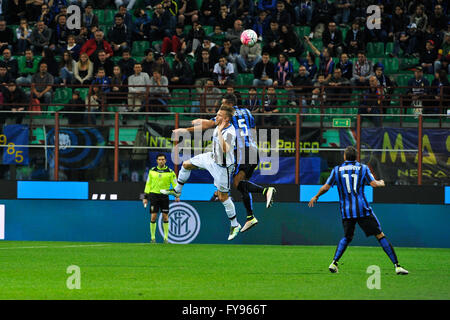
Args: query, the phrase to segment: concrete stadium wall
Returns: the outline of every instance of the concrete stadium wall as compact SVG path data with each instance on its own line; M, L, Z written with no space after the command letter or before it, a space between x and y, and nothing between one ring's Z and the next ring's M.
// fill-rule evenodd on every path
M4 234L4 240L63 241L117 242L133 242L142 243L150 241L149 228L150 219L148 209L144 209L140 201L47 200L0 200L0 206L4 205L4 221L0 221L0 235ZM240 235L231 243L244 244L311 245L336 245L343 235L338 203L320 203L314 208L308 208L306 203L290 203L275 203L273 208L266 209L264 203L255 203L255 211L259 224L249 231ZM433 247L450 248L450 236L448 229L450 222L449 206L444 205L398 204L376 204L372 206L381 224L383 232L387 235L394 246L415 247ZM193 202L172 205L170 216L170 241L174 243L228 243L229 221L220 202ZM366 238L361 229L357 228L352 245L366 245L375 246L379 244L374 237ZM241 225L245 222L245 210L241 202L236 202L236 208ZM157 241L161 242L161 234L157 231Z

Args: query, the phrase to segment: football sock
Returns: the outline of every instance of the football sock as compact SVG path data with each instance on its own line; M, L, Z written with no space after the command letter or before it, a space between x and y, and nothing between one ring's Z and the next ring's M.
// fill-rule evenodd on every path
M242 193L244 206L246 208L247 214L247 221L250 220L251 220L254 218L253 211L252 201L252 197L251 193L247 192L248 193Z
M242 195L242 201L244 202L244 206L247 211L247 221L251 220L254 218L253 213L253 199L249 189L250 183L252 183L246 180L241 180L243 181L240 181L237 188Z
M168 235L169 225L168 221L164 221L163 224L164 236L164 240L167 240L168 239Z
M150 224L151 238L153 240L155 239L156 225L156 220L155 222L151 222Z
M338 262L338 261L341 257L345 251L347 247L350 242L346 237L343 237L340 241L336 249L335 255L333 261Z
M185 182L189 179L191 172L191 170L189 170L185 169L182 165L180 172L179 170L178 181L177 186L174 188L176 192L181 192L183 186Z
M378 240L383 249L389 257L391 261L392 261L394 265L398 265L398 262L396 254L390 242L384 237Z
M221 203L224 205L226 213L230 221L232 227L234 227L238 226L238 222L236 218L235 206L231 198L229 198Z

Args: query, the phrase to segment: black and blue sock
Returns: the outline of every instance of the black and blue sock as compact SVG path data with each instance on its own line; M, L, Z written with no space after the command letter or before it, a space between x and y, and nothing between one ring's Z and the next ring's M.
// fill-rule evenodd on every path
M398 264L398 260L394 249L390 242L385 238L387 237L383 237L380 239L378 239L379 242L385 252L393 263L393 264L397 266Z

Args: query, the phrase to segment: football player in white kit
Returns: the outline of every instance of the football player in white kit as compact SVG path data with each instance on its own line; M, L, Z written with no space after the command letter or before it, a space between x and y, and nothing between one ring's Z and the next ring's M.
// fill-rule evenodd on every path
M236 141L236 132L234 126L230 123L235 111L234 108L223 104L218 111L215 120L216 127L213 134L212 151L200 154L188 160L184 161L178 176L178 183L174 189L162 189L161 193L180 197L183 186L189 178L191 170L200 169L206 169L210 173L214 180L214 184L217 188L218 197L224 206L227 215L230 220L231 226L228 240L234 239L241 229L241 225L237 222L235 207L234 203L228 195L231 187L230 182L234 169L235 164L234 149Z

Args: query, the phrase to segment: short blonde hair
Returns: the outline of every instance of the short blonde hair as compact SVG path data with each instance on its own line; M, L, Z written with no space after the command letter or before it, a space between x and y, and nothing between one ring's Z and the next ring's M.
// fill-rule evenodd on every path
M225 111L227 116L228 116L230 120L234 116L235 112L235 111L234 107L228 105L222 104L220 108L219 107L219 111Z

